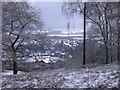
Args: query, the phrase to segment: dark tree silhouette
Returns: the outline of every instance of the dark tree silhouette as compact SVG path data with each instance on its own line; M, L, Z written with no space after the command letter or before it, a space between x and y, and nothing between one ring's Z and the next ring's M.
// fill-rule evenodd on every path
M43 24L41 20L37 15L37 11L36 13L35 10L26 2L3 2L2 5L2 19L3 17L2 24L3 22L2 26L2 30L3 32L2 36L3 42L2 40L3 48L7 47L10 50L13 63L13 74L17 74L17 59L16 61L18 54L17 55L19 49L19 51L20 51L22 44L22 43L27 41L28 39L29 41L29 36L31 36L24 32L26 32L26 30L28 30L32 29L32 30L40 28L38 29L41 29L43 25Z
M83 65L85 65L86 57L86 51L85 53L86 49L85 51L86 47L86 1L84 4L84 33L83 46Z

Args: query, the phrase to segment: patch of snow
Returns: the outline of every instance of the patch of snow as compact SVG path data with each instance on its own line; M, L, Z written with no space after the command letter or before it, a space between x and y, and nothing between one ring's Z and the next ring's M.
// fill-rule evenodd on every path
M0 73L3 75L13 75L13 71L11 70L6 70L3 72ZM19 70L17 74L24 74L24 72L20 71Z
M37 61L33 58L29 58L29 60L28 58L26 62L33 62Z

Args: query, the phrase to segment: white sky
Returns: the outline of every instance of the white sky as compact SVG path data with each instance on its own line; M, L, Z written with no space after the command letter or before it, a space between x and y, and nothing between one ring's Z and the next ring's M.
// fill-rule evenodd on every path
M40 8L42 12L41 14L43 15L41 15L45 25L44 28L47 29L51 30L56 29L60 29L67 28L68 19L65 18L65 14L64 16L61 9L62 3L63 2L31 2L34 7L36 8ZM77 16L73 17L75 18L71 17L70 22L70 27L73 28L78 28L83 29L83 18L80 16Z

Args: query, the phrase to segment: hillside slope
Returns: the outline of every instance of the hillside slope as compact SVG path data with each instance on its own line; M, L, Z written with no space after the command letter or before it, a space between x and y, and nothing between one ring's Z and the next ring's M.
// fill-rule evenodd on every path
M115 64L111 64L99 66L95 68L84 68L73 70L53 70L41 72L36 72L24 73L16 75L9 75L2 73L2 88L99 88L103 87L110 88L117 88L118 86L118 75L119 77L118 65L114 63Z

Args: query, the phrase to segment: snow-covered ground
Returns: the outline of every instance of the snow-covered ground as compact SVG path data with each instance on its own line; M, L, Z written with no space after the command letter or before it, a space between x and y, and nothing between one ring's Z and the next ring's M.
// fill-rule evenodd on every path
M103 65L93 68L86 68L76 69L66 70L62 69L56 70L52 70L41 72L36 71L38 72L23 73L16 75L2 74L2 88L28 88L26 87L33 88L53 88L51 87L58 88L101 88L99 87L114 88L114 87L117 88L118 86L118 76L119 72L118 69L118 65L114 63L114 64Z
M36 56L37 59L35 59L34 57L31 57L27 59L27 61L26 62L31 62L32 63L32 62L36 62L36 61L42 61L46 63L53 63L53 62L55 63L56 62L62 59L60 57L52 57L52 56L46 55L46 56ZM63 60L63 59L62 60Z
M12 75L13 73L13 71L11 70L6 70L2 72L1 75ZM24 74L26 72L18 71L17 75L18 74Z

